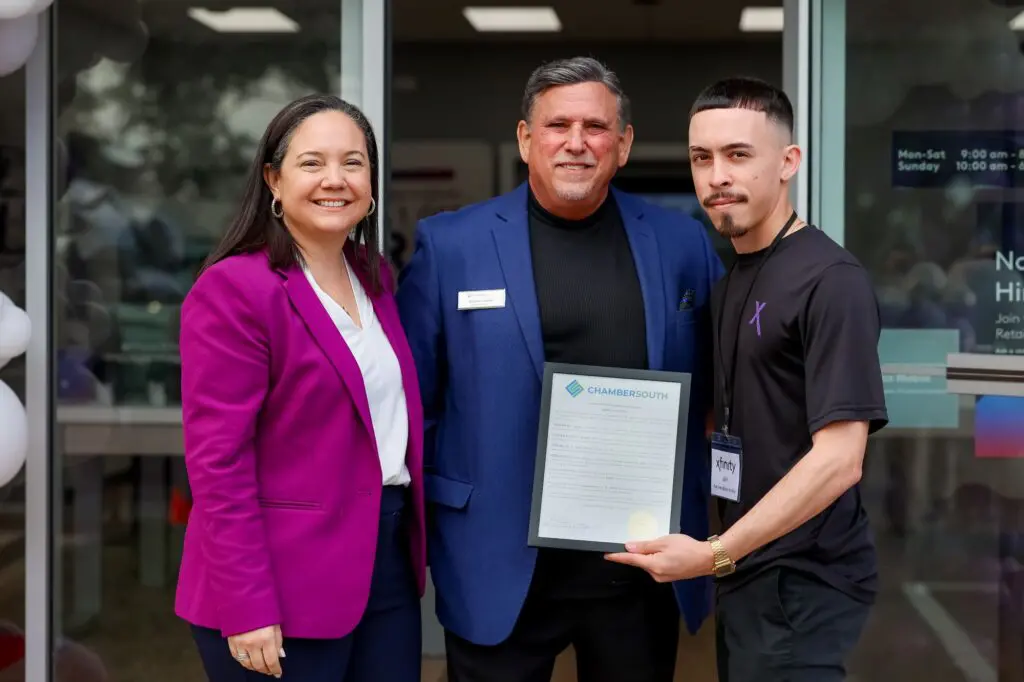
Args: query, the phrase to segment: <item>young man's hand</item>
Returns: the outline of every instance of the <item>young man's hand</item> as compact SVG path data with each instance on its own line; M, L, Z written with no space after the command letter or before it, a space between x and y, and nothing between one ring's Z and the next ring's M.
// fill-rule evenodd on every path
M710 575L714 567L714 554L710 544L706 541L698 541L686 535L674 534L652 540L627 543L626 552L608 554L605 558L610 561L638 567L648 572L657 582L668 582Z

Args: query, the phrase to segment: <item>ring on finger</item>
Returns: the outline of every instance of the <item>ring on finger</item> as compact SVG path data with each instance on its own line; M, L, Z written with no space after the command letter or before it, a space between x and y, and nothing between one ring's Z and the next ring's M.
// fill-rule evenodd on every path
M244 652L239 652L235 657L236 661L243 662L249 660L250 657L248 653Z

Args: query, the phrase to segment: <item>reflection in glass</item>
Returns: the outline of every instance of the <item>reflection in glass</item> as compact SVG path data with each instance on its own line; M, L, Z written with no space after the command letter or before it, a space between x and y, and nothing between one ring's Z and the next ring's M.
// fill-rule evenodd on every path
M879 544L883 591L852 670L860 679L894 679L1019 681L1024 673L1024 398L951 393L945 374L952 353L1000 356L1003 367L1019 366L1024 348L1024 301L1006 293L1021 286L1021 273L1005 268L1005 257L1024 248L1018 145L1024 148L1021 90L1024 84L1021 38L1009 25L1022 8L1013 3L909 0L892 16L892 2L822 3L826 26L845 26L845 105L845 128L822 132L845 137L844 243L873 274L885 328L880 349L892 424L871 445L865 472L865 491ZM825 67L844 50L826 50ZM1018 389L1004 381L999 391Z
M55 553L62 573L55 614L59 634L93 650L113 679L167 681L205 679L187 627L173 614L173 598L188 497L181 442L178 337L178 312L200 266L238 205L245 170L269 118L288 101L312 91L338 92L341 60L341 2L332 0L274 3L297 29L293 32L226 32L217 10L198 14L178 0L60 0L56 10L55 274L54 291L57 392L57 498L64 501Z

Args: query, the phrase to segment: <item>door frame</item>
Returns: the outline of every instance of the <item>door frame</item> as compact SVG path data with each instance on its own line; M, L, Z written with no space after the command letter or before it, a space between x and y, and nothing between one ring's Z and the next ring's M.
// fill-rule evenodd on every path
M25 69L25 200L26 310L33 328L26 354L26 409L28 420L28 450L26 459L25 552L26 579L25 592L25 679L50 682L53 671L51 660L55 642L53 621L56 580L52 553L53 525L59 518L52 501L52 490L58 489L54 481L53 417L56 395L52 373L55 357L52 335L52 255L54 244L51 213L53 205L52 145L55 129L52 107L53 62L51 45L55 14L52 8L41 13L38 41Z
M784 0L783 55L783 88L790 100L794 110L794 141L802 151L802 163L791 187L791 197L795 210L815 225L811 197L812 178L814 167L812 130L813 126L811 100L814 90L811 86L811 33L812 5L816 0Z

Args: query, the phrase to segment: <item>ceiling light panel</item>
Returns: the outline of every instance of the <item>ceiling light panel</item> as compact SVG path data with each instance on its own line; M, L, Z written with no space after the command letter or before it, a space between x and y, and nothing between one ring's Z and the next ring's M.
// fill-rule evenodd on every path
M554 9L550 7L465 7L462 14L477 32L559 32L562 28L560 20Z
M780 7L746 7L741 12L739 28L744 32L782 32L784 27L784 9Z
M188 16L199 23L217 32L224 33L294 33L299 31L299 26L295 21L274 8L251 8L237 7L222 11L215 11L196 7L187 9Z

